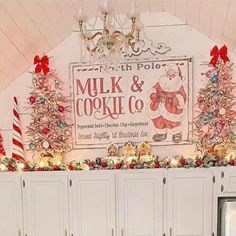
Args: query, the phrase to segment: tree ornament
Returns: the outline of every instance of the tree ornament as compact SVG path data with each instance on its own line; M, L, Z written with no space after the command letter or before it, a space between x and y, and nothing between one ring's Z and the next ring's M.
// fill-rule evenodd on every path
M211 120L213 118L214 114L212 112L208 112L208 116L207 114L208 120Z
M31 95L29 99L30 103L30 104L34 104L36 101L36 97L32 96Z
M105 168L107 167L107 162L103 161L102 160L101 165L104 169Z
M35 146L34 143L30 143L29 146L30 149L33 150L34 150Z
M216 75L215 75L212 77L211 78L212 83L217 83L218 81L218 79Z
M44 97L40 97L39 100L40 103L43 104L45 103L45 98Z
M49 134L50 130L49 128L44 128L42 131L43 134L45 135Z
M115 169L121 169L122 165L121 163L116 163L115 165Z
M65 127L65 125L62 121L60 124L59 122L59 127L62 129L66 128Z
M195 162L196 166L199 167L203 164L202 160L200 159L196 159Z
M44 147L42 148L48 149L50 145L49 145L48 141L44 141L42 145Z
M62 106L59 106L58 109L59 112L63 113L65 110L66 109Z

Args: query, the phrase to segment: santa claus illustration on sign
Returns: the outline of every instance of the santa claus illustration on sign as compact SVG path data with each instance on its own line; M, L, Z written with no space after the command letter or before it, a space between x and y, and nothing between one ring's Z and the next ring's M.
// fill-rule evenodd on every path
M175 143L180 143L182 140L182 131L183 127L182 122L186 114L186 110L185 107L187 98L185 90L183 84L183 77L179 66L173 63L166 65L164 70L164 74L159 78L157 82L148 93L149 99L148 109L148 113L154 125L156 133L153 137L153 142L160 142L166 140L169 133L172 137L172 141Z

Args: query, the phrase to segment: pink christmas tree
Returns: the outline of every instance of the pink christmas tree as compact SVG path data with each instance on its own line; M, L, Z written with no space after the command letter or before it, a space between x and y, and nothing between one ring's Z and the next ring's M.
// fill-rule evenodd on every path
M70 141L69 141L71 133L69 119L66 114L69 109L68 102L67 98L62 93L63 85L62 81L58 78L54 70L50 69L49 64L49 59L46 55L41 58L39 56L35 56L34 61L35 66L36 64L35 71L31 74L33 75L32 82L33 85L32 90L28 99L29 109L30 107L30 113L32 120L28 128L28 133L30 137L30 141L29 146L30 150L32 150L41 154L46 153L54 154L60 152L60 153L67 152L70 148Z
M214 155L220 150L226 152L235 145L236 137L235 126L236 128L236 113L233 108L235 104L235 97L233 91L235 87L235 84L232 80L232 64L227 55L227 47L223 46L220 51L216 45L211 51L212 58L209 64L209 70L204 74L207 81L206 87L201 89L200 90L197 100L198 114L195 120L195 128L194 137L198 150L200 150L204 153L210 153Z

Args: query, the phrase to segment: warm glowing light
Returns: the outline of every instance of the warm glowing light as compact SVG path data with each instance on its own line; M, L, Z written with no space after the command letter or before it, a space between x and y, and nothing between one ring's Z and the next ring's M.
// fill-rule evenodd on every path
M179 162L175 159L172 159L171 161L171 165L172 167L176 167L178 163Z
M39 166L40 167L42 168L45 167L45 162L44 161L40 161Z
M25 166L24 163L19 163L17 166L17 168L19 171L23 170Z
M6 166L4 164L0 164L0 169L1 171L5 171L6 170Z
M59 166L61 165L61 161L57 161L56 165Z

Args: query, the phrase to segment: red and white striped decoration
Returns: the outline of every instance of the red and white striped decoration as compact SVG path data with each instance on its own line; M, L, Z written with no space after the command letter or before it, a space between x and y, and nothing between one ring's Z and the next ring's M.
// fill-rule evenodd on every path
M18 102L16 96L15 98L14 96L13 118L13 134L12 145L13 143L12 152L12 158L18 160L24 160L24 149L22 135L20 123L20 120L18 106Z

